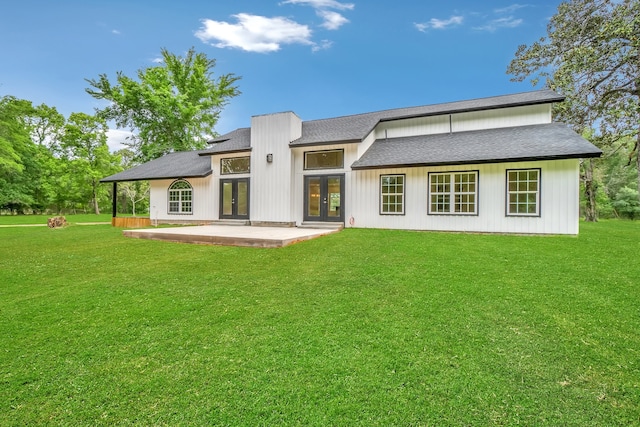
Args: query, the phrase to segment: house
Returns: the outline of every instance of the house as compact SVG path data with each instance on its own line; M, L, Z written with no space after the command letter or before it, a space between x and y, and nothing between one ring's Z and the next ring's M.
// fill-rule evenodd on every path
M255 225L297 226L333 222L349 227L508 233L577 234L579 217L579 159L601 156L601 151L564 124L552 122L552 104L565 99L549 89L487 98L374 112L319 120L303 121L292 111L251 117L251 127L238 129L209 141L209 147L199 151L177 152L103 179L108 182L151 180L151 219L163 223L203 223L221 221L242 221Z

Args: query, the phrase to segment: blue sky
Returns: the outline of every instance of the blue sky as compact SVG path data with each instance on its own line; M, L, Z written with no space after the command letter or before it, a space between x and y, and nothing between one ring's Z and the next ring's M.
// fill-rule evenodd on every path
M0 68L0 96L10 95L53 106L66 116L73 112L93 113L101 104L85 93L86 81L104 73L113 81L118 70L133 77L137 70L155 64L163 47L181 56L191 47L217 60L216 74L233 73L243 78L237 83L242 93L227 104L216 129L221 134L250 124L250 116L292 110L304 120L309 120L395 108L477 98L532 90L531 83L512 83L505 70L520 44L530 44L545 34L548 20L556 11L560 1L543 0L527 3L495 0L475 1L450 0L445 1L405 0L388 1L288 0L179 1L91 0L23 0L4 4L0 16L0 49L3 59ZM119 133L112 131L110 144L114 147Z

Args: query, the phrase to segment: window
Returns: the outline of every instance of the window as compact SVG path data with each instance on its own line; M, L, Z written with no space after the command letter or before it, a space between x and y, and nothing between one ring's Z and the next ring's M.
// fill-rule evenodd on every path
M168 191L169 209L169 214L192 214L192 187L186 180L178 180L171 184Z
M221 159L220 164L221 175L231 174L250 173L250 157L237 157L235 158L225 158Z
M381 175L380 179L381 185L380 196L381 194L380 214L404 214L404 189L405 175Z
M304 152L304 169L330 169L343 168L344 158L344 150L329 150L325 151Z
M528 169L526 170L507 170L507 216L540 216L540 169Z
M477 214L478 171L466 171L464 172L429 173L429 214L448 214L473 215Z

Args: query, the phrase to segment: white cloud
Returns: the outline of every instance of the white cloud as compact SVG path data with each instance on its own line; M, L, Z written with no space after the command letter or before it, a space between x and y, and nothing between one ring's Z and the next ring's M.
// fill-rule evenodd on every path
M333 44L333 42L329 40L323 40L318 44L314 45L314 47L312 49L313 52L317 52L322 50L326 50L330 48Z
M414 23L414 25L418 31L425 32L429 28L427 24L423 23Z
M442 20L435 18L430 19L428 22L422 23L414 23L414 26L420 31L425 33L428 28L435 29L446 29L450 27L455 26L462 24L464 20L464 16L452 16L448 19Z
M337 30L341 26L349 22L350 21L340 14L336 12L324 10L317 10L316 14L325 20L321 26L329 30Z
M292 4L307 5L317 9L325 9L325 8L341 10L354 10L355 5L351 3L341 3L337 1L333 0L287 0L279 4Z
M523 23L523 19L518 18L514 18L512 15L508 17L501 18L495 19L490 21L484 25L478 27L474 27L475 30L494 32L500 28L514 28L519 26Z
M495 14L511 14L515 12L517 10L523 8L528 7L528 5L514 4L511 5L503 8L494 9Z
M130 131L115 129L108 129L107 134L107 144L111 152L115 152L121 149L127 147L123 144L127 139L127 138L133 135Z
M307 25L302 25L283 17L270 18L262 16L241 13L233 16L238 22L234 24L222 21L217 21L206 19L202 21L203 27L195 33L200 40L220 48L236 48L251 52L259 52L263 53L277 51L285 44L295 44L314 45L311 39L312 32Z
M113 33L111 34L119 35L122 33L119 30L115 29L114 28L111 32Z

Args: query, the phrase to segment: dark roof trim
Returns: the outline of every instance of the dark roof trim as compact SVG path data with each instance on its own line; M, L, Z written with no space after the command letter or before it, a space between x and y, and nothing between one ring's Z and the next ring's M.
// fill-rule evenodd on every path
M318 146L336 145L345 144L349 144L360 143L363 141L359 139L355 139L353 140L348 140L326 141L321 141L309 143L294 144L295 140L289 143L290 148L298 148Z
M432 162L428 162L408 164L393 164L369 166L351 166L351 170L368 170L394 168L405 168L426 167L445 166L468 165L484 164L505 163L528 162L536 161L574 159L587 158L593 158L600 157L602 153L588 153L590 154L576 155L550 156L545 156L514 158L506 158L488 159L468 161Z
M221 151L211 152L205 152L199 153L199 156L211 156L223 154L229 154L247 152L251 152L253 148L246 148L244 149L237 149Z
M210 171L204 174L200 174L176 177L175 175L169 176L161 176L150 178L121 179L109 179L109 177L100 180L100 182L123 182L146 181L152 181L170 179L176 180L178 179L201 178L207 177L213 173L213 171Z

